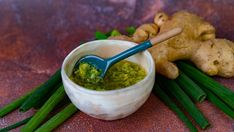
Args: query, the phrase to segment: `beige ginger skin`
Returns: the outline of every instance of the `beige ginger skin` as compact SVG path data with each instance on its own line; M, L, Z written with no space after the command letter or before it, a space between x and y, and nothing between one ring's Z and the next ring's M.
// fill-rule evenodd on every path
M157 13L154 19L154 23L144 24L138 27L133 35L129 37L124 35L123 35L108 38L110 39L116 39L132 41L138 43L145 41L157 35L170 30L176 27L180 27L183 28L183 32L181 34L150 48L149 50L155 60L157 72L171 79L175 79L179 75L179 71L177 66L172 62L178 60L190 60L200 69L207 74L211 76L217 75L224 77L230 77L234 76L234 43L228 40L215 38L215 29L212 25L205 21L200 17L194 14L184 11L179 11L174 14L170 17L164 13Z

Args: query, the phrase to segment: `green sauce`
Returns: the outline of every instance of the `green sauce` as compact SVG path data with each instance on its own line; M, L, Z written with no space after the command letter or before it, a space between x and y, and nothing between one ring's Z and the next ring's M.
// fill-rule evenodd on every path
M86 63L80 63L79 68L75 69L71 76L70 75L71 80L72 80L79 85L89 89L101 91L108 90L119 89L127 87L132 85L136 83L145 78L146 74L146 71L139 65L135 63L129 61L123 60L113 65L107 72L104 78L100 78L99 76L101 71L99 71L94 67Z

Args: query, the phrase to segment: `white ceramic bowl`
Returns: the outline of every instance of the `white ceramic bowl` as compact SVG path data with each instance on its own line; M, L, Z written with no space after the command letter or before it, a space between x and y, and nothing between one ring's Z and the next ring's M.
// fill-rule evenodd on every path
M113 120L123 118L131 114L137 110L146 101L150 94L152 90L155 79L155 65L153 59L151 55L147 50L141 53L136 54L126 59L127 60L137 63L143 67L147 71L147 75L144 79L137 83L131 86L124 88L116 90L104 91L98 91L90 90L76 84L68 78L72 72L74 66L78 59L83 56L89 54L94 54L105 58L113 56L127 49L136 45L135 43L126 41L116 40L99 40L97 41L93 41L83 44L72 51L65 59L62 65L62 72L61 70L62 79L66 93L74 105L79 109L85 113L91 116L99 119L108 120Z

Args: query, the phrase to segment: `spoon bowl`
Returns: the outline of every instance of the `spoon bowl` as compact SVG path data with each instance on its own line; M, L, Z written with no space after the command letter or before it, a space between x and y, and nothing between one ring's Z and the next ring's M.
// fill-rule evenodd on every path
M75 65L76 68L80 67L79 66L79 64L83 63L87 63L93 66L97 69L101 71L100 77L102 77L103 78L105 74L108 69L109 65L108 61L96 55L87 55L78 60L76 64Z

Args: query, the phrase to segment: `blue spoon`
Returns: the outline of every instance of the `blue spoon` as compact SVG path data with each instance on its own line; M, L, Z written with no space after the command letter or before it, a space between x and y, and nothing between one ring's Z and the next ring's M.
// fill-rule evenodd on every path
M88 55L84 56L76 62L75 67L76 68L78 67L80 63L87 63L93 66L97 69L101 71L100 77L104 77L108 69L114 64L124 59L137 53L145 50L151 47L156 44L166 40L177 35L182 32L182 29L180 28L175 28L171 30L155 37L149 40L135 46L114 56L109 58L104 59L98 56L94 55Z

